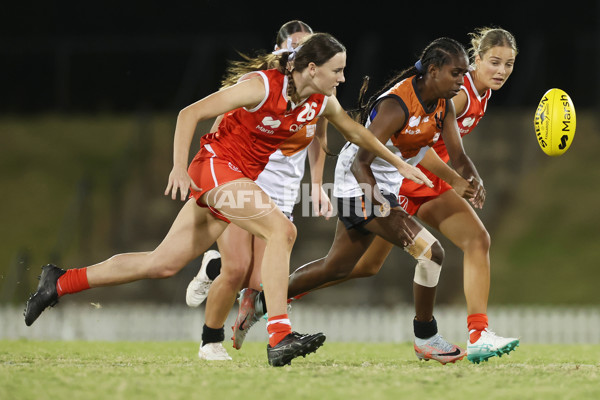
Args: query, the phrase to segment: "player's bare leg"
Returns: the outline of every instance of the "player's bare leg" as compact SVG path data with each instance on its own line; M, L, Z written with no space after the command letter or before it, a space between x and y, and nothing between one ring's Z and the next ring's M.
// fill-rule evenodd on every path
M417 214L420 219L440 231L464 252L464 290L467 303L469 338L467 349L468 359L473 362L478 363L494 356L500 356L513 350L520 343L518 338L503 338L488 330L487 306L490 284L490 261L489 257L490 239L489 234L472 208L466 201L458 196L453 190L449 190L438 197L422 205Z
M266 244L262 266L262 279L267 306L271 312L267 327L270 336L267 350L270 365L281 366L289 363L293 358L313 352L324 343L326 337L322 334L308 335L302 335L292 332L290 323L287 314L287 286L290 254L296 237L296 228L256 183L248 179L240 179L231 184L218 189L203 197L203 201L210 206L219 206L219 211L237 225L264 240ZM244 201L243 207L235 202L225 201L230 198Z
M122 254L116 255L100 263L87 267L64 271L52 265L45 265L37 291L28 300L25 312L25 320L27 325L31 325L47 307L57 303L59 296L95 287L118 285L144 279L156 279L170 277L179 271L192 260L204 252L222 232L227 227L226 223L212 216L208 210L200 207L191 199L183 206L166 237L154 251Z
M230 224L217 241L219 247L221 259L221 268L219 274L212 283L207 298L205 312L205 323L202 330L202 342L200 346L199 355L201 359L210 360L231 360L222 344L225 338L224 324L235 302L239 290L246 285L248 272L252 269L252 246L253 238L252 234L234 224ZM219 351L212 351L210 346L217 347Z
M225 222L212 216L208 210L197 205L193 199L189 199L180 212L167 235L155 250L151 252L119 254L103 262L88 267L87 272L90 287L111 286L148 278L153 279L166 278L172 276L210 247L227 226Z
M247 277L252 267L252 234L236 225L231 224L217 241L221 255L221 271L218 277L214 281L209 292L206 305L205 323L210 327L215 328L223 326L240 290L247 285Z

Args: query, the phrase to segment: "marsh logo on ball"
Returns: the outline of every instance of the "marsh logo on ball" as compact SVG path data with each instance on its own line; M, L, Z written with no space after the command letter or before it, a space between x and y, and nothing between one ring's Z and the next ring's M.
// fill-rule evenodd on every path
M575 109L572 100L564 91L555 88L547 91L539 102L534 118L534 125L536 137L541 148L548 156L556 156L561 155L568 150L573 140L576 128L576 118Z

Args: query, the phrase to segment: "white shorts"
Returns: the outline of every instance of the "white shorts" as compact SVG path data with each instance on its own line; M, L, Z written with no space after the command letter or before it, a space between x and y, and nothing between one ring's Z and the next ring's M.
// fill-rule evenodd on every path
M291 214L299 196L300 184L304 175L306 157L308 146L301 151L290 156L283 155L279 149L271 155L265 168L256 179L256 183L269 195L274 202L284 213Z

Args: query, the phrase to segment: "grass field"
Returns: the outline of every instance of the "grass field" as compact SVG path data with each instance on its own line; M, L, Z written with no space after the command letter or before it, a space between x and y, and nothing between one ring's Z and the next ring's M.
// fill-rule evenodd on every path
M228 349L234 360L230 362L207 362L196 359L197 343L186 342L60 342L0 341L0 399L13 400L78 399L279 399L453 399L600 399L600 345L523 345L508 356L475 365L465 360L444 366L435 362L421 362L414 357L411 344L326 343L318 352L282 368L274 368L267 365L265 343L247 343L241 351Z

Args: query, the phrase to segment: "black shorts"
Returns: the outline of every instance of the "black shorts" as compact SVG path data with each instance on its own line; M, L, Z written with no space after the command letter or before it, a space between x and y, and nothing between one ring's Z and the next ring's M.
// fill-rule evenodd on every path
M371 233L363 226L376 217L381 217L380 206L378 205L373 205L363 194L362 196L356 197L338 198L338 217L348 230L354 229L366 235ZM388 200L390 208L399 207L397 196L389 193L382 193L383 197Z

